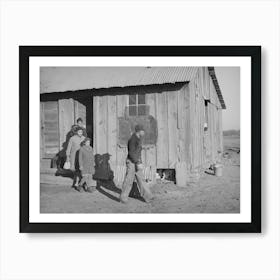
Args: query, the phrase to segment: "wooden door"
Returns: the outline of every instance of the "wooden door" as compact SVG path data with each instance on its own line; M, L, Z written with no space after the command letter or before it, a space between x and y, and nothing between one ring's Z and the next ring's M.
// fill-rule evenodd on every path
M59 150L59 125L58 106L58 102L56 101L49 101L45 102L41 102L41 157L44 158L52 158Z

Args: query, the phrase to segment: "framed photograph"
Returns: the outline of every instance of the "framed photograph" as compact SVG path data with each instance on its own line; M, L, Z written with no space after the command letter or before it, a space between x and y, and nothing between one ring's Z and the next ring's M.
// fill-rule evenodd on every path
M261 232L261 46L19 46L20 148L20 232L86 232L123 233L238 232Z

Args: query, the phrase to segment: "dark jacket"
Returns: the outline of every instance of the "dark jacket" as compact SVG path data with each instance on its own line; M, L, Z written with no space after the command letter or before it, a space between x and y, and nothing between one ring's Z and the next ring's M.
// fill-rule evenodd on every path
M85 145L81 147L79 151L79 166L81 170L82 174L94 174L95 172L94 163L94 159L93 150L91 146L85 146Z
M141 159L142 143L142 139L136 136L135 132L131 137L128 142L128 159L132 161L133 163L137 164L142 162Z

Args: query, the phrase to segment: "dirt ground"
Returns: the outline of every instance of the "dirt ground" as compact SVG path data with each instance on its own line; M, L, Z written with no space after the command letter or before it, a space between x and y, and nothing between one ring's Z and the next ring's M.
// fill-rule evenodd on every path
M119 202L119 197L120 189L111 184L101 183L93 193L88 193L84 192L80 193L70 187L71 179L66 180L59 184L56 183L57 179L53 174L41 174L40 205L41 213L239 213L240 209L240 153L239 136L226 136L224 139L224 151L222 159L223 169L223 177L215 177L210 171L206 170L197 182L190 183L185 187L177 187L173 182L158 180L156 185L152 186L151 190L155 197L153 201L149 203L145 203L139 198L131 197L126 205Z

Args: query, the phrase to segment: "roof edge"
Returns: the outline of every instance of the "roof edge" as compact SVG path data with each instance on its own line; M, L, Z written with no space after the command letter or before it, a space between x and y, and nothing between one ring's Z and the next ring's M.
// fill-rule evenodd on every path
M214 67L208 67L208 71L210 76L211 77L216 91L221 105L222 109L226 109L226 107L223 97L218 81L216 75Z

